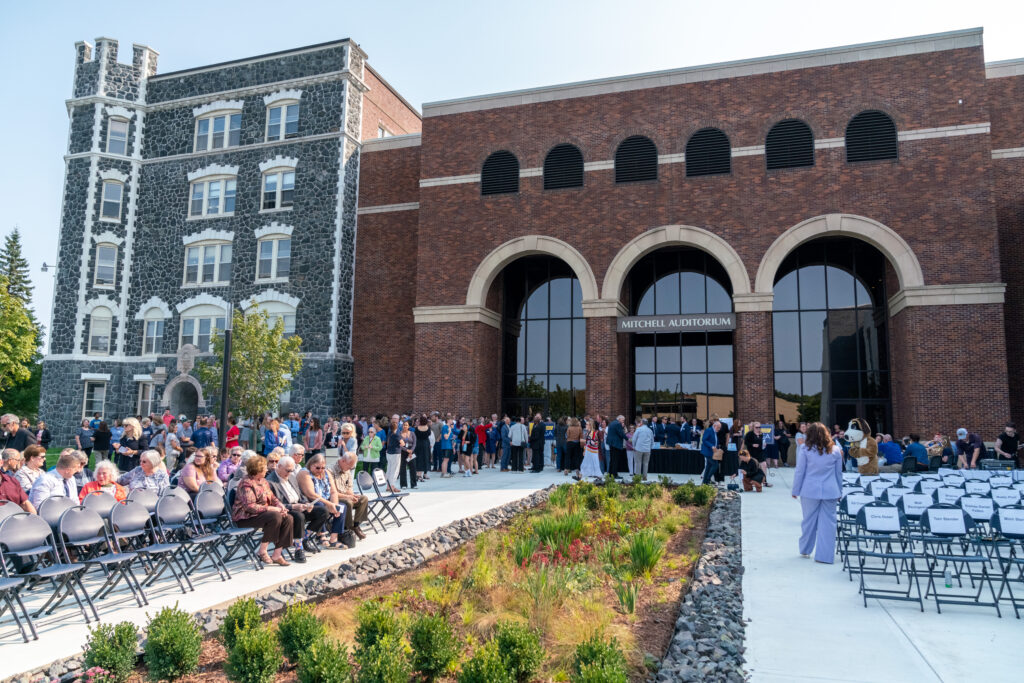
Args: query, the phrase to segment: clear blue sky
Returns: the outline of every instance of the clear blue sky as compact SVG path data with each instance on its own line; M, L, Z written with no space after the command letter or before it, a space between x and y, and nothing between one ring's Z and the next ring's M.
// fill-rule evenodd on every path
M512 2L374 2L190 1L145 3L7 2L0 9L0 43L6 63L0 75L0 130L5 131L4 163L0 165L0 199L4 208L0 236L20 225L35 286L34 307L40 320L49 325L53 276L39 272L42 263L55 261L67 128L64 100L70 96L75 41L105 36L120 40L122 61L130 61L132 43L147 44L160 52L160 73L347 37L359 43L369 54L370 63L415 106L432 101L536 86L984 26L986 61L1024 57L1024 2L983 0L812 2L748 0L730 2L631 0L516 0Z

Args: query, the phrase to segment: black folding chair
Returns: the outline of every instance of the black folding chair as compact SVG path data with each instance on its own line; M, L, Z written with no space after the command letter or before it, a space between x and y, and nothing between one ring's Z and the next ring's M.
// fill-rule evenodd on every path
M191 560L185 568L186 573L190 574L198 569L206 558L212 565L223 582L230 579L230 573L216 548L221 539L218 535L207 533L188 502L173 494L164 495L158 500L156 514L159 533L164 542L176 541L182 543L186 551L196 550L195 558L187 553Z
M379 491L375 487L373 478L367 471L360 471L357 475L357 483L363 495L367 495L368 502L367 509L367 517L372 529L376 532L375 524L380 524L382 532L386 530L385 514L389 514L399 527L401 524L398 518L390 508L389 502L381 498ZM374 497L369 496L370 491L374 491Z
M80 561L88 568L99 568L105 576L105 581L91 598L98 601L104 598L122 581L128 586L140 608L149 604L141 585L129 570L140 556L131 552L114 552L115 545L109 535L106 523L100 514L83 506L70 508L61 516L56 537L65 561L71 563L70 549L75 549Z
M79 505L78 501L64 496L57 496L44 499L38 507L37 512L40 517L45 521L52 531L56 531L61 517L67 510Z
M46 521L39 516L27 514L12 515L0 523L0 550L7 562L0 564L4 576L10 578L8 563L17 558L22 566L33 569L18 573L16 577L25 580L25 590L30 590L39 584L48 583L52 589L51 597L32 615L37 618L42 613L51 614L70 596L78 605L87 624L91 622L90 613L98 621L98 614L81 582L81 577L86 569L85 565L61 563L53 538L53 533Z
M156 509L156 505L159 498L159 493L154 489L134 489L127 495L127 500L141 504L150 514L154 514Z
M88 509L94 511L100 515L105 521L109 520L112 509L118 502L113 495L104 491L97 491L86 496L81 503Z
M896 506L886 502L877 501L865 505L858 511L856 520L857 532L855 536L858 565L857 571L860 577L860 591L866 608L868 598L914 602L918 602L920 610L924 611L923 602L915 560L922 558L906 547L902 532L907 523ZM865 583L865 574L887 575L890 562L894 570L893 574L898 585L900 570L907 572L907 590L872 588ZM866 564L871 560L882 560L882 567L870 567ZM916 586L916 596L911 594ZM898 546L899 550L894 550L894 544Z
M25 582L20 578L0 578L0 617L6 611L10 612L25 642L30 642L29 633L31 633L32 639L39 639L35 627L20 597L20 592Z
M411 515L405 507L403 501L410 494L406 492L402 492L388 493L388 484L385 472L379 468L373 468L372 475L373 486L378 498L388 502L389 512L400 508L402 512L400 519L407 519L411 522L414 521Z
M184 546L179 543L162 543L157 535L150 513L142 502L128 500L114 507L111 514L112 536L116 544L129 546L142 560L147 576L144 585L151 585L168 570L174 578L183 594L194 589L185 571L185 561Z
M926 597L933 596L936 602L937 610L941 614L941 604L987 607L994 607L1001 618L1001 613L993 582L988 572L989 559L970 536L974 523L968 514L958 507L946 504L937 504L928 508L921 517L922 528L928 536L924 540L925 554L929 564L929 579ZM967 575L973 588L977 581L977 591L973 597L967 597L953 593L939 593L935 584L936 575L945 575L946 571L963 587L962 576ZM981 600L981 595L986 582L993 598L991 602ZM961 550L958 554L954 549L954 540ZM937 570L939 561L943 563L941 570ZM980 567L980 572L974 571L973 567Z
M1001 506L992 516L990 522L991 526L1006 543L1001 545L996 545L996 556L1002 576L998 599L1002 601L1004 590L1008 595L1010 603L1014 610L1016 618L1020 620L1020 612L1024 605L1024 596L1020 597L1015 596L1010 583L1024 583L1024 505ZM1008 551L1006 558L1001 552L1000 547L1006 547ZM1011 578L1014 569L1016 574Z
M222 560L225 564L230 561L240 552L249 560L255 570L260 571L263 567L256 554L257 545L254 539L256 530L252 528L239 528L233 521L221 494L212 489L199 491L195 501L195 508L201 524L211 532L220 535L223 540L223 551Z

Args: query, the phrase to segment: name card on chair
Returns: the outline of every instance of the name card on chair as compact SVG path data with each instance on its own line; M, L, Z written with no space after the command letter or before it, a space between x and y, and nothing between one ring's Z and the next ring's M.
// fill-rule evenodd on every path
M899 479L900 475L898 472L883 472L878 475L880 479L885 480L890 480L894 482Z
M932 533L955 534L965 534L966 530L963 516L963 512L959 509L933 509L926 510L928 517L929 527Z
M922 493L927 493L929 494L936 489L943 485L940 481L929 479L924 479L920 482L919 487Z
M893 507L864 507L865 517L865 527L872 532L890 532L895 533L900 531L899 512L897 508Z
M881 478L877 475L862 475L859 479L860 485L866 487L871 483Z
M974 521L989 521L994 511L994 504L992 498L982 498L967 496L963 496L959 502L961 507Z
M1019 504L1021 499L1020 492L1010 487L994 487L991 492L991 497L996 504L1001 507Z
M905 494L902 498L904 513L909 516L919 517L929 507L933 504L932 496L924 494Z
M912 489L900 487L890 487L885 490L885 496L887 501L895 505L902 496L912 492Z
M869 494L854 493L845 497L847 514L851 516L855 516L865 504L869 503L874 501L874 497Z
M943 486L937 489L937 502L947 504L956 504L965 493L964 489Z
M1016 509L1000 509L998 512L1001 529L1004 534L1024 535L1024 510Z
M979 494L983 495L989 493L991 486L989 482L981 481L967 481L965 484L965 491L970 494Z
M953 468L947 467L940 467L938 470L939 475L943 477L951 475L955 475L959 476L959 472Z
M1001 476L994 476L990 478L988 483L993 487L1007 486L1007 487L1012 485L1013 481L1011 476L999 475Z

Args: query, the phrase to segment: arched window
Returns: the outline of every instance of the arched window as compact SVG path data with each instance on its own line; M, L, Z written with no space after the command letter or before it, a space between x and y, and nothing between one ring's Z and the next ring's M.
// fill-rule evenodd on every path
M272 327L279 319L282 323L283 327L283 337L286 338L293 336L296 330L296 308L288 303L277 301L265 301L248 310L259 310L265 313L268 318L268 324Z
M768 170L810 166L814 166L814 145L813 134L809 126L802 121L794 119L789 119L778 122L768 133L765 146L766 166Z
M488 195L508 193L515 193L519 191L519 163L516 157L510 152L502 150L493 153L484 161L481 177L481 195Z
M657 148L651 140L643 136L632 136L627 138L618 146L615 156L615 183L621 183L657 180Z
M112 324L112 312L108 308L102 306L94 308L90 314L90 327L89 334L88 353L92 355L109 355L110 351L111 332Z
M847 162L853 162L879 160L894 160L898 158L898 148L896 127L892 119L886 114L880 111L863 111L853 117L847 125L845 137L846 156Z
M694 133L687 143L685 151L686 173L687 177L721 174L727 174L731 172L731 149L729 140L725 133L718 129L712 128L704 128Z
M544 190L579 187L583 187L584 162L582 152L572 144L559 144L552 148L546 156L543 169L544 185Z

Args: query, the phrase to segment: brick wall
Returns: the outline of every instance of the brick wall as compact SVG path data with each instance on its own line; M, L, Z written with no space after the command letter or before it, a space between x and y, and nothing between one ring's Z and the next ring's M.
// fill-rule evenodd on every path
M622 414L632 417L632 412L629 408L629 355L630 347L628 335L618 334L616 330L616 319L609 317L587 318L586 324L587 334L587 365L586 412L591 415L614 416Z
M775 419L772 331L772 316L770 312L743 312L737 314L737 327L734 333L733 355L735 372L734 378L735 416L745 422L756 420L767 421Z
M412 407L416 412L436 410L467 415L488 415L497 409L500 389L500 334L497 329L479 322L460 322L456 323L423 323L415 325L415 342L416 348Z
M393 136L421 132L421 123L419 114L371 68L367 68L364 73L364 81L370 89L363 97L362 140L378 138L378 126L383 125Z

